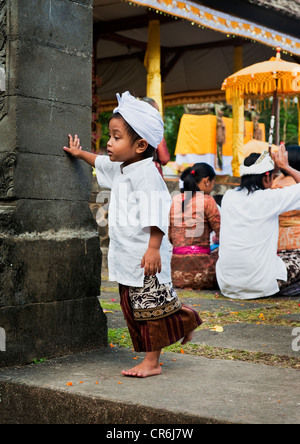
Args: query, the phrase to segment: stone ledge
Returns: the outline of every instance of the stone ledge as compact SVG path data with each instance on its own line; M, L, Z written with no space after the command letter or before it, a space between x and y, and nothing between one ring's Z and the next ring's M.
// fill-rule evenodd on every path
M121 377L120 371L136 364L134 351L115 348L108 350L100 350L53 360L42 364L0 371L1 417L0 424L181 424L200 424L223 423L246 424L299 424L299 403L300 387L294 384L298 376L298 370L273 368L269 366L229 361L214 360L193 356L163 353L163 375L145 380ZM67 382L72 382L73 386L67 386Z

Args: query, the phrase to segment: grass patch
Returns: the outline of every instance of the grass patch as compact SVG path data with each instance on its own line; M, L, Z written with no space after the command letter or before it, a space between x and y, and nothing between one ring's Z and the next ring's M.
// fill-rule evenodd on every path
M260 364L283 368L287 368L300 369L300 358L295 358L287 356L272 355L260 352L251 352L239 350L193 344L187 344L184 348L178 343L164 349L167 351L177 353L182 353L183 350L185 354L204 357L210 359L216 359L238 361Z
M217 324L222 326L230 324L242 323L270 325L279 325L283 326L296 327L300 325L299 322L296 322L289 319L285 319L280 317L281 316L293 313L300 313L299 301L292 301L283 301L270 303L269 307L259 308L255 308L247 310L236 311L218 312L213 313L208 311L200 312L201 317L204 323L203 328L210 328L214 325Z
M220 294L221 293L216 290L217 291L205 292L188 290L184 290L176 289L177 294L180 299L190 298L199 299L207 299L212 300L217 299L224 300L228 300L228 298L226 298Z
M257 364L262 364L275 367L283 368L300 369L300 358L295 358L287 356L272 355L260 352L251 352L233 349L193 344L189 344L182 346L179 342L164 349L164 352L171 352L177 354L184 354L203 357L209 359L219 359L224 360L239 361ZM108 334L109 342L111 347L116 346L132 349L133 345L130 337L128 329L109 329Z
M111 302L105 300L101 300L101 298L99 301L103 310L116 311L121 311L121 307L119 303Z
M102 286L101 289L101 293L104 292L112 293L117 294L119 294L119 289L115 287L108 287Z
M127 348L132 348L133 346L129 332L127 328L121 328L119 329L108 329L108 342L111 344L116 345L120 347Z

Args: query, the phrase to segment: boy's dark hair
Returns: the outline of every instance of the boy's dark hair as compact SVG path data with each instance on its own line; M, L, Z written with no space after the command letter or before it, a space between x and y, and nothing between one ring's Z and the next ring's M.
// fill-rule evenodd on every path
M129 136L131 140L132 144L133 144L137 141L143 139L140 135L138 135L135 131L125 120L120 113L115 113L110 117L109 122L110 122L112 118L122 119L124 122L127 133ZM146 150L142 153L142 159L151 158L153 158L156 151L155 148L148 144L148 146Z
M248 194L250 194L258 190L264 190L265 188L263 183L263 179L266 175L267 173L266 173L262 174L258 174L248 175L242 176L241 180L241 184L239 188L237 189L240 191L244 189L248 190ZM257 161L261 156L261 154L257 153L251 153L244 161L244 165L248 167L256 163ZM274 169L273 171L268 172L270 175L274 173Z
M300 146L296 145L291 145L286 148L288 153L288 157L289 165L293 168L298 171L300 171ZM282 169L282 173L286 176L289 175L283 170Z

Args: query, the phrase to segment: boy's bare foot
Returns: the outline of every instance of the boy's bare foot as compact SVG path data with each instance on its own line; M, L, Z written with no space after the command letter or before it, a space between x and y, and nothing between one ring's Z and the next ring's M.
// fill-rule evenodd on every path
M155 367L149 366L143 362L130 370L120 372L125 376L129 377L146 378L152 376L157 376L161 374L162 372L161 366Z
M161 350L157 351L151 352L146 353L144 361L130 370L121 372L124 376L131 377L144 378L152 376L156 376L161 375L162 371L159 361Z
M184 337L181 343L181 345L184 345L191 341L193 339L193 335L192 332L190 333Z

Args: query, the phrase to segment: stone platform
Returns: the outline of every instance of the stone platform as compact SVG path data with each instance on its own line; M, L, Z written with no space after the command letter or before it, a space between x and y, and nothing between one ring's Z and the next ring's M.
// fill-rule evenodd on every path
M293 336L295 325L299 326L299 312L300 296L288 300L289 306L293 307L293 311L284 315L288 317L283 325L260 322L232 322L223 326L223 331L219 333L206 328L205 324L194 334L193 347L202 345L218 351L235 350L238 354L227 360L189 354L189 349L184 347L185 353L164 352L162 359L162 375L145 380L126 378L121 375L121 370L132 367L144 357L135 353L130 347L122 348L113 343L109 348L54 359L38 364L0 370L0 423L69 424L107 424L111 425L172 424L177 426L191 424L198 430L196 424L228 423L235 424L300 424L300 388L299 383L300 353L295 346L300 346L300 328L298 336ZM255 313L266 313L277 306L280 320L282 316L280 309L282 299L276 298L257 301L235 301L216 297L215 293L203 292L180 292L180 296L184 303L198 307L202 317L216 316L220 324L234 313L242 315L251 309ZM101 299L102 305L113 304L106 314L110 331L126 327L122 314L117 305L119 298L116 284L103 281ZM277 357L287 360L287 368L271 364L244 362L241 356L253 353L268 356L275 361ZM293 366L289 366L289 360L293 360Z
M108 350L101 350L53 360L42 364L15 369L1 370L0 375L0 391L1 395L0 416L1 424L138 424L207 424L211 423L260 424L300 424L300 388L297 382L300 373L295 370L275 368L263 365L208 359L199 357L169 353L163 354L163 372L162 376L142 380L122 377L120 371L133 365L136 355L132 350L115 348Z

